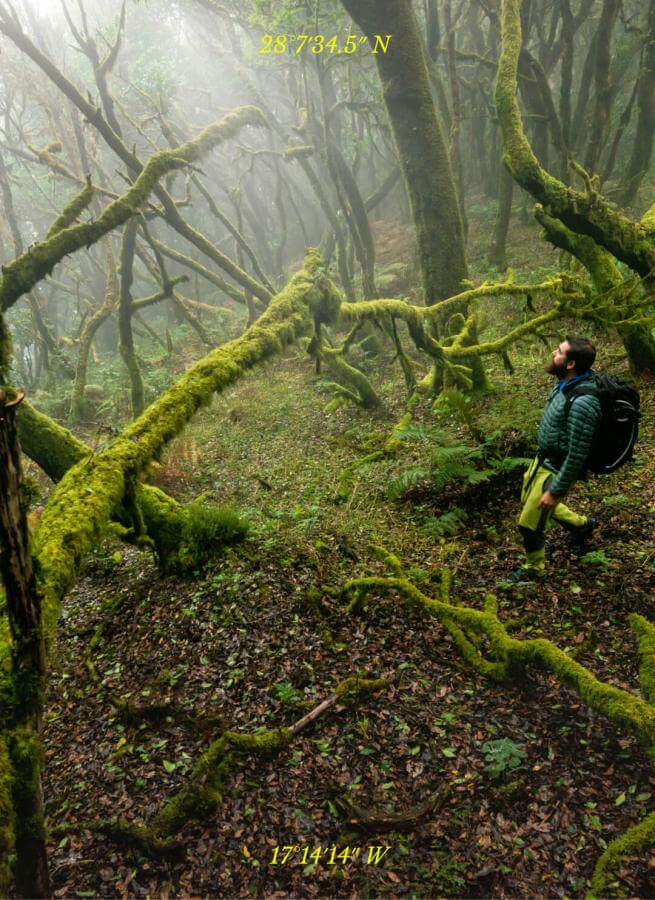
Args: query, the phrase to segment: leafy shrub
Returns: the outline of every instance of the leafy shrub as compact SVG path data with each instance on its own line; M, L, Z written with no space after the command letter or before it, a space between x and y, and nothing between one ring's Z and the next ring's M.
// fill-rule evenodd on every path
M155 542L161 570L166 574L183 574L193 571L221 552L226 547L239 542L245 537L249 529L249 523L230 506L210 504L196 500L184 507L178 515L173 515L168 509L151 536Z
M484 770L493 778L499 778L507 772L518 768L526 757L525 750L509 738L504 738L485 742L482 749L487 763Z
M427 463L407 468L390 482L388 490L390 499L397 500L419 484L428 484L438 492L452 485L465 489L488 481L490 477L498 473L507 473L525 465L530 461L521 457L502 456L497 445L498 433L489 434L484 441L476 446L455 442L452 437L436 426L410 425L397 432L396 437L404 441L430 441L435 446ZM446 521L443 525L447 528L454 523ZM475 430L473 424L469 423L470 430Z

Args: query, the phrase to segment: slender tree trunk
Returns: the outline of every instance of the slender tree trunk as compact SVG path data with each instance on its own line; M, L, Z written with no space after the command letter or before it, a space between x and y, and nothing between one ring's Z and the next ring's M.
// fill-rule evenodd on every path
M621 200L626 206L633 203L642 180L647 171L651 160L655 127L655 0L649 2L646 35L646 43L637 83L637 95L638 119L633 148L626 176L626 186Z
M131 389L131 397L132 416L135 420L143 411L145 404L143 383L135 350L132 326L132 299L131 288L133 280L133 268L138 220L134 217L125 225L121 254L119 317L119 333L120 339L119 350L129 374Z
M452 0L447 0L444 7L447 38L447 63L451 97L450 153L450 157L454 171L460 213L465 240L468 233L468 224L465 209L465 186L461 150L461 129L462 113L461 92L455 59L456 49L456 37L452 19Z
M117 297L116 273L114 269L114 258L110 243L107 244L107 269L104 293L102 303L86 321L82 330L78 343L78 352L74 383L71 398L69 413L69 422L74 423L79 421L82 417L84 396L86 385L88 366L88 358L94 338L100 327L111 315L114 309Z
M500 193L498 211L494 229L493 243L490 254L489 261L501 271L505 271L507 267L506 250L507 238L511 216L514 180L505 165L501 163L500 184Z
M422 39L410 0L341 0L345 8L373 45L376 34L393 35L387 53L378 52L375 58L382 86L383 95L397 147L414 221L425 300L427 306L461 291L463 282L468 276L463 229L456 188L444 138L432 98ZM473 387L484 388L487 382L480 358L476 357L471 361ZM477 336L475 326L470 330L470 340L475 344Z
M618 15L620 0L604 0L596 37L594 74L595 92L595 101L584 164L589 172L596 169L607 135L612 107L613 93L610 77L610 52L613 29Z
M571 137L571 101L573 77L574 47L573 18L569 0L560 0L562 20L562 30L561 34L562 46L559 111L563 140L566 147L570 147ZM563 180L567 180L567 173L563 166L561 176Z
M580 83L577 95L575 109L571 125L571 140L570 145L573 150L579 153L586 135L589 118L588 112L590 95L594 69L595 51L597 35L594 34L587 51L581 74Z

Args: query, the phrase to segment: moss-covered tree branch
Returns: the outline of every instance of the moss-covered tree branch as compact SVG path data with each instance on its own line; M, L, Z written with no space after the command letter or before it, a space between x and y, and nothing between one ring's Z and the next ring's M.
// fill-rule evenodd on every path
M309 252L303 267L277 296L260 319L239 338L219 347L194 366L155 402L107 448L84 460L67 473L55 490L43 513L35 537L35 550L40 565L42 585L45 597L45 627L50 636L54 631L60 600L73 583L80 562L102 533L112 516L118 511L128 486L160 452L168 442L180 432L198 409L210 401L214 393L221 390L238 378L244 371L272 354L279 352L284 345L309 328L313 316L321 318L323 308L334 308L335 287L320 273L321 262L316 252Z
M49 238L34 245L19 257L3 267L0 283L0 312L7 309L53 270L54 266L66 256L85 246L89 246L136 214L160 179L166 174L194 162L221 142L234 136L246 125L263 125L263 117L255 107L241 107L207 128L193 140L173 150L159 151L152 156L130 189L107 207L96 221L66 227Z

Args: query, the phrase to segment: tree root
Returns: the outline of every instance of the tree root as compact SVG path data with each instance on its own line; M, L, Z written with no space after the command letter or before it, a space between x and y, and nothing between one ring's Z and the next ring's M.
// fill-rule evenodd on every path
M383 810L365 809L356 805L343 795L334 798L334 803L347 817L349 826L370 832L379 833L394 831L410 831L415 829L419 822L441 809L452 792L451 784L445 784L432 793L426 800L399 813L391 813Z
M509 636L506 625L498 618L496 597L487 594L483 610L457 605L451 600L451 580L447 570L443 570L439 598L428 597L408 580L397 557L378 547L378 554L393 572L393 576L352 579L344 584L342 592L343 597L352 596L346 611L355 612L360 608L366 596L372 593L397 592L407 604L421 608L436 618L452 636L461 655L479 674L496 681L515 681L531 666L541 668L554 675L561 683L575 691L588 706L617 725L633 732L643 743L650 760L655 762L655 710L653 689L655 666L655 627L641 616L631 615L628 621L640 638L639 649L640 676L643 698L634 693L600 681L587 669L546 638L518 639ZM655 812L610 844L598 861L592 880L590 897L604 895L610 868L614 868L622 856L655 843ZM468 636L485 638L486 657L480 647Z
M184 851L173 838L187 822L201 820L213 813L222 800L225 782L229 774L243 756L250 754L263 758L273 755L283 749L303 730L337 704L352 704L363 695L380 691L391 683L390 679L364 677L358 674L347 678L338 684L331 695L290 727L248 734L226 731L201 755L186 786L176 795L168 800L147 826L132 825L124 820L99 820L57 826L50 831L53 836L87 828L101 833L115 841L138 847L145 853L157 856L176 855Z
M389 683L383 679L369 679L357 676L353 676L340 683L330 697L290 727L257 733L249 734L226 732L212 744L199 759L185 788L167 802L150 824L150 829L157 838L164 839L177 833L188 820L201 819L210 814L219 804L223 795L223 785L229 773L243 754L250 753L263 757L273 755L288 745L300 731L337 703L355 699L363 694L381 690Z
M118 844L140 850L145 856L174 859L180 859L184 853L184 849L180 843L171 838L163 839L156 838L146 827L133 824L122 818L115 819L99 819L70 823L62 823L50 829L49 834L51 838L58 837L82 831L89 831L101 834Z

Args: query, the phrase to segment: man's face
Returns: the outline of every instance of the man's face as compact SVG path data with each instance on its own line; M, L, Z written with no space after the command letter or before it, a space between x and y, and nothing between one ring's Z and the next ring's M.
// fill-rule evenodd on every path
M546 371L550 374L559 377L565 377L570 370L574 368L575 364L567 359L567 354L570 347L568 341L562 341L552 353L551 357L546 366Z

